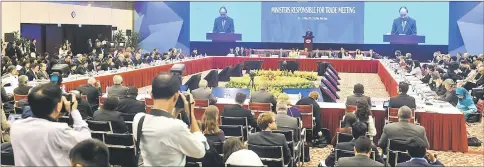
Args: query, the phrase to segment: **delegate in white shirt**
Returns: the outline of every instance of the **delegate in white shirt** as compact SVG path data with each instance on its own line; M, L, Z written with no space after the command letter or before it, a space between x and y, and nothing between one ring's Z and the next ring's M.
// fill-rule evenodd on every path
M12 147L14 151L14 156L15 166L70 166L69 153L70 149L83 140L91 138L91 134L87 123L82 118L78 110L71 111L71 113L73 120L73 128L70 128L66 123L54 122L44 119L31 117L24 119L15 121L11 126L11 133L10 135Z
M182 121L178 119L164 117L162 116L155 116L143 113L138 113L133 120L133 136L137 140L137 128L140 118L145 115L140 143L141 155L145 166L185 166L186 160L186 155L195 158L201 158L205 155L206 145L206 137L200 132L191 133L186 124Z

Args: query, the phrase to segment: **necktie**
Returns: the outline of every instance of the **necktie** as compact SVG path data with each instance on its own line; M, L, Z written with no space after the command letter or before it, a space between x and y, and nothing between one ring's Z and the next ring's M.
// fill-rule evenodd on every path
M224 29L225 23L225 19L224 21L223 19L222 24L223 29Z
M405 30L406 22L407 21L403 21L402 24L402 29Z

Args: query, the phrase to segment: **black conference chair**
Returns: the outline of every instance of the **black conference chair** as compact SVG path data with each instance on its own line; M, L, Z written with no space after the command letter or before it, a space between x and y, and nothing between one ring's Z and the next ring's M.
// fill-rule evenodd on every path
M134 146L135 142L134 144L133 135L131 134L121 134L111 133L107 133L105 134L104 135L104 140L105 144L110 145L127 146Z
M386 154L387 159L386 161L391 167L395 167L397 163L405 162L411 159L407 152L406 141L404 140L394 139L390 139L388 140L387 151L386 149L387 155Z
M231 137L238 137L242 139L244 139L243 126L241 125L220 125L219 128L224 131L225 136L226 138Z
M344 142L351 142L349 141L353 140L353 138L352 134L337 132L337 140L336 138L337 143Z
M283 150L282 146L267 146L253 145L249 144L247 149L254 151L260 158L264 165L266 165L270 167L282 167L287 165L290 161L291 160L286 160L284 159Z
M112 133L112 129L111 122L109 121L97 121L87 120L88 126L91 131L93 131L108 132Z
M111 165L117 165L125 167L131 167L138 166L138 162L135 157L135 146L123 146L111 145L107 145L109 150L110 162Z
M243 133L244 141L246 141L248 137L249 128L248 121L246 117L228 117L222 116L220 117L221 121L221 125L242 125L243 127Z

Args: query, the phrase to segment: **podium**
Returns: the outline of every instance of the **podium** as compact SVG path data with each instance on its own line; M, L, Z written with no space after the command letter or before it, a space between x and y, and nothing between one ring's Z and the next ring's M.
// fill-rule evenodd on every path
M207 33L206 35L206 39L208 40L212 40L214 42L231 42L240 41L242 40L242 36L241 34L233 33Z
M388 42L391 44L412 44L425 43L425 36L415 35L383 35L383 42Z
M303 40L304 44L304 48L306 48L309 50L307 51L312 51L313 47L313 38L315 37L311 36L303 36L304 42Z

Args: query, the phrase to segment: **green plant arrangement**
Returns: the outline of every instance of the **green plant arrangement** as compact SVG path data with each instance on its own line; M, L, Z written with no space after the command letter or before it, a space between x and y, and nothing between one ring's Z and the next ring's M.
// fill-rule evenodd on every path
M123 30L120 30L116 31L113 35L113 41L117 44L124 42L126 42L126 38L125 34Z
M257 70L259 71L255 71L257 77L258 76L274 77L277 76L284 76L293 77L304 78L310 81L316 81L317 79L317 73L312 72L298 71L293 72L295 73L281 71L277 70L278 71L266 70Z
M130 35L130 36L127 37L127 46L134 48L138 48L138 45L141 37L139 33L137 32L132 31Z
M263 83L267 84L269 89L267 90L276 96L281 93L283 89L288 88L314 88L316 87L313 81L312 81L305 78L309 78L314 79L312 77L308 77L310 72L302 72L297 75L296 76L296 72L293 76L283 76L281 71L258 71L254 79L255 85L255 89L251 89L252 92L259 90L259 85ZM251 86L249 85L250 81L250 77L247 74L242 77L232 77L230 81L224 86L227 88L250 88ZM317 78L317 76L313 77Z

